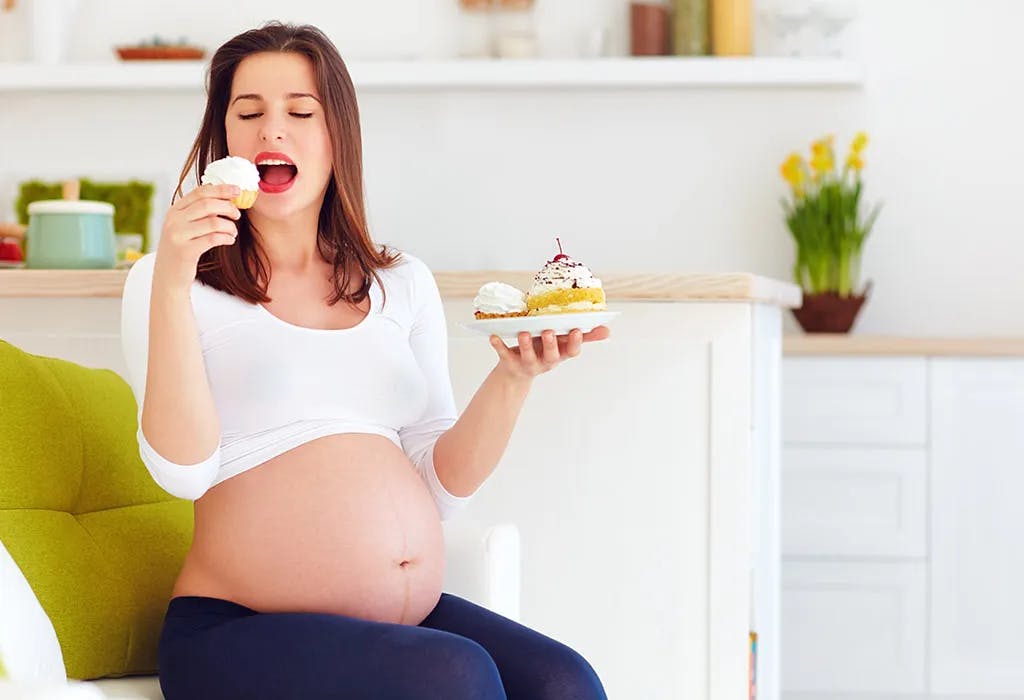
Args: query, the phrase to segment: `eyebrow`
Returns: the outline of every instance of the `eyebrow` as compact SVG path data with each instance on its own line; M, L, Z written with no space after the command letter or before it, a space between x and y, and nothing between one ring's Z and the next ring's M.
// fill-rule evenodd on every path
M235 97L231 103L232 105L239 100L245 99L263 101L263 97L261 95L253 93L247 93L245 94L241 94ZM308 97L320 102L318 98L312 94L308 93L299 93L293 92L286 95L286 99L294 99Z

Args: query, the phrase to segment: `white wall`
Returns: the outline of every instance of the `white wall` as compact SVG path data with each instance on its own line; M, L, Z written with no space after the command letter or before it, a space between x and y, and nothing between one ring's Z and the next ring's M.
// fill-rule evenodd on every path
M874 280L874 295L856 330L900 334L1018 334L1024 331L1024 277L1017 272L1024 248L1012 195L1024 185L1020 65L1019 30L1024 24L1024 4L1016 0L859 0L868 78L863 90L723 90L369 93L362 96L370 214L376 238L420 253L434 268L536 268L554 251L554 236L561 236L569 252L601 270L751 271L788 279L793 251L780 217L778 164L788 152L827 131L844 141L862 126L874 137L868 152L868 199L884 198L886 207L865 254L864 273ZM0 95L0 219L10 218L15 181L38 174L136 174L170 180L179 168L201 117L201 95ZM159 5L161 21L150 23L156 3L82 2L70 58L106 61L111 45L153 34L184 35L211 46L267 17L308 21L327 29L345 56L444 55L455 0L343 1L329 8L311 0L293 0L282 16L279 4L263 0L241 4L191 0ZM618 20L610 39L613 52L625 52L625 0L541 0L540 24L545 51L568 56L589 26ZM24 57L24 0L16 12L0 16L0 60Z

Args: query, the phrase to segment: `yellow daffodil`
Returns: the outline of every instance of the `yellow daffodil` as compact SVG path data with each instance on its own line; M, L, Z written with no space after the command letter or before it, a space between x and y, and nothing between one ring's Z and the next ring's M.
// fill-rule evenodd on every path
M833 171L834 165L834 159L830 150L824 150L815 154L811 161L811 166L814 171L816 180L820 180L825 175Z
M865 167L864 153L868 143L868 134L860 132L850 141L848 153L836 152L834 136L826 136L810 142L810 156L793 153L780 166L782 177L792 186L792 196L781 199L787 227L796 245L796 260L793 270L794 280L809 294L833 293L845 297L857 294L859 286L858 271L863 244L871 231L880 209L878 205L864 212L861 199L863 189L862 172Z
M859 132L855 137L851 145L851 152L855 155L859 156L863 151L867 145L869 140L868 135L864 132Z
M812 154L811 161L811 167L814 172L815 180L819 181L827 174L833 171L834 167L835 159L833 147L834 141L834 136L830 135L819 140L812 142L811 149Z
M803 186L807 178L807 174L806 165L802 157L796 153L792 153L780 167L780 172L785 181L790 184L800 197L802 196Z
M819 156L832 150L834 146L834 142L835 138L834 135L829 135L821 139L813 142L812 141L811 147L812 155Z

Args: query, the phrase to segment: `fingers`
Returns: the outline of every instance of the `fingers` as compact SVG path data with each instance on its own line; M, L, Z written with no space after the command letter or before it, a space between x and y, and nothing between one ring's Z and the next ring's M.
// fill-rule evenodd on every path
M544 330L541 336L542 358L542 362L546 365L550 366L556 364L560 358L559 344L556 336L554 332L550 330Z
M229 200L240 194L240 188L235 185L200 185L184 196L175 203L175 207L181 209L187 208L197 201L208 198L218 198L224 200Z
M499 336L493 335L490 338L491 344L499 356L502 361L511 359L512 353Z
M575 357L581 354L583 343L589 340L600 340L608 337L610 333L607 327L599 326L585 334L579 328L571 330L568 334L558 335L551 329L544 330L538 338L524 331L517 334L517 344L512 347L507 347L502 339L494 334L490 338L491 344L503 362L513 363L521 374L535 376L548 371L565 359Z
M221 232L214 232L199 237L190 242L190 245L195 246L193 253L197 258L211 248L221 245L230 245L235 243L237 236L233 234Z
M567 357L575 357L580 354L584 338L584 334L578 329L574 329L566 336L560 336L559 338L564 344L564 348L561 353Z
M189 221L197 221L212 216L221 216L238 221L241 215L240 210L229 200L207 197L196 201L181 210L182 215Z
M530 333L524 331L519 333L517 337L518 341L520 358L523 364L531 369L535 369L539 362L535 351L533 339Z
M212 215L194 222L188 223L171 234L172 238L180 245L189 245L193 241L214 233L228 234L235 238L238 234L237 224L233 221L216 215Z

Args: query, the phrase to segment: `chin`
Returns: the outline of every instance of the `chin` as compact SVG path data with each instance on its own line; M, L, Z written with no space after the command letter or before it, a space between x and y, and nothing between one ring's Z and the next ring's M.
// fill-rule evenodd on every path
M252 210L259 216L271 220L284 220L289 219L313 206L314 202L310 201L302 201L298 197L290 196L292 192L284 195L269 195L261 192Z

